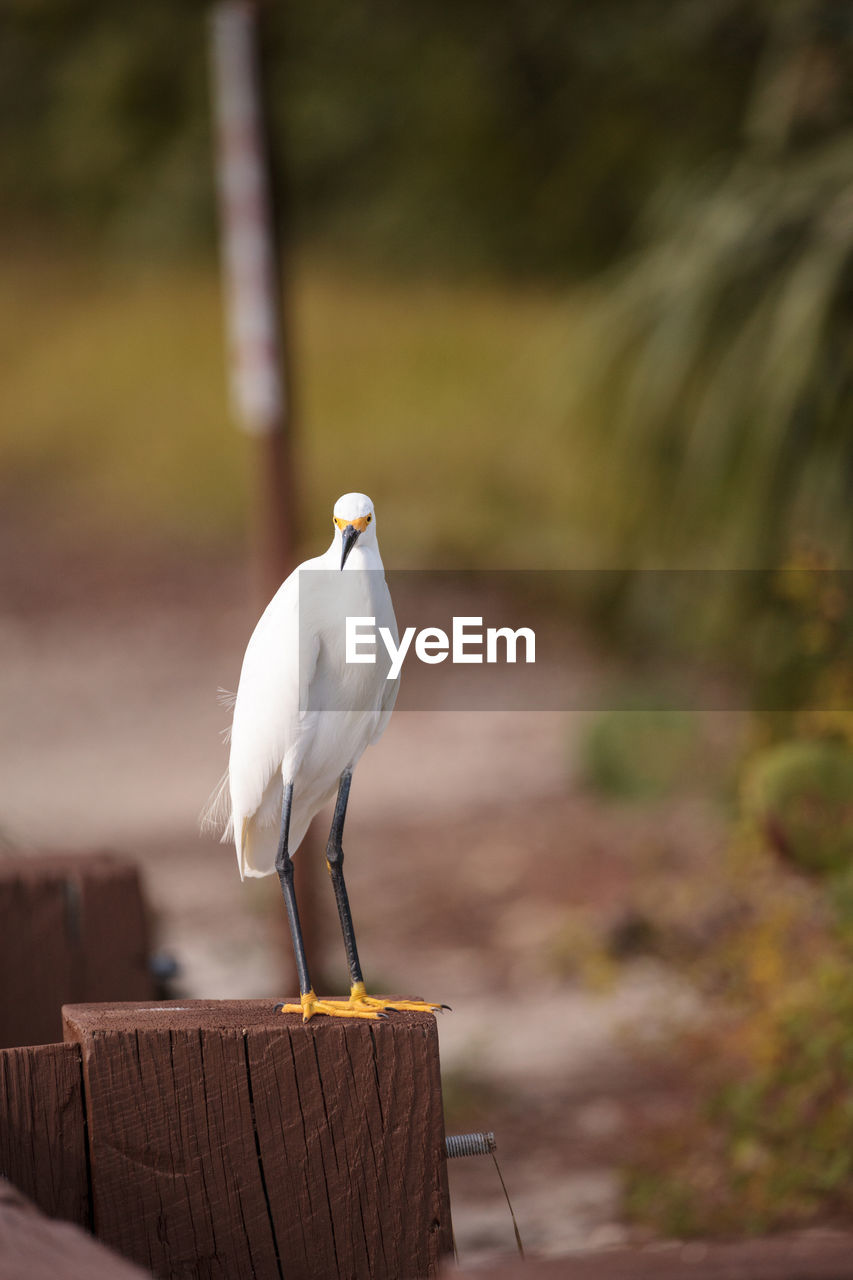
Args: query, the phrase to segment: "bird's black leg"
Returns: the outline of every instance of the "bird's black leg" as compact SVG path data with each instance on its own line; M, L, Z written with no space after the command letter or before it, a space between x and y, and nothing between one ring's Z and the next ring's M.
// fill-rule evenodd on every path
M341 775L336 803L326 853L327 863L335 895L350 973L352 987L363 989L363 978L359 960L353 923L343 871L344 855L342 845L343 830L352 776L351 770L345 770Z
M341 835L349 785L348 773L346 787L342 778L336 813L336 842L330 836L330 849L334 842L338 856L330 858L329 868L333 878L343 926L351 972L359 975L358 982L354 976L350 1000L334 999L319 999L311 988L294 889L293 865L288 846L290 816L292 804L293 783L285 784L279 845L275 864L280 880L293 941L300 988L300 1004L281 1003L276 1009L284 1013L302 1013L303 1021L308 1021L316 1014L344 1017L374 1018L384 1016L376 1002L364 997L359 1004L353 1001L353 994L364 995L346 891L340 870L341 852Z
M303 938L294 889L294 872L293 863L288 847L290 819L293 795L293 782L287 782L284 788L279 842L275 865L280 881L292 937L301 996L306 996L311 993L311 985L308 971Z
M351 978L351 993L347 1003L349 1016L376 1018L387 1017L386 1010L436 1011L441 1006L421 1001L395 1000L367 996L359 960L351 912L343 872L344 855L342 845L343 832L351 781L351 770L345 770L341 775L333 819L326 851L327 863L335 894Z

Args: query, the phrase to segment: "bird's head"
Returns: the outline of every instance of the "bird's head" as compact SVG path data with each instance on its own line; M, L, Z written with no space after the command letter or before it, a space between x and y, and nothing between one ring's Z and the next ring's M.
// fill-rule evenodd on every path
M335 529L335 544L340 546L341 554L340 568L343 569L349 555L357 541L361 540L362 545L376 546L375 515L372 501L366 495L359 493L348 493L339 498L335 504L333 514Z

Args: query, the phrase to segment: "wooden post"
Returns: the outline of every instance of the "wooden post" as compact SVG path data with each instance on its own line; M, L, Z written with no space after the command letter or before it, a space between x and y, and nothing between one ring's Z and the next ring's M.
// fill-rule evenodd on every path
M155 990L148 966L148 927L138 871L134 864L105 853L86 854L17 856L0 859L0 973L6 976L0 984L0 1046L45 1044L62 1038L61 1004L72 1001L152 998Z
M224 275L232 407L238 426L253 439L253 470L249 512L253 547L254 595L258 609L263 608L295 562L295 525L290 390L287 384L282 295L280 232L261 64L258 6L250 0L219 0L211 12L211 55L220 201L221 251Z
M0 1055L0 1172L50 1217L65 1219L89 1229L91 1222L80 1048L76 1045L61 1043L1 1050Z
M397 1014L376 1023L319 1017L304 1025L298 1015L278 1015L269 1001L192 1001L159 1005L84 1005L64 1008L66 1037L82 1047L95 1234L159 1276L285 1277L289 1280L321 1276L392 1280L433 1275L451 1242L436 1024L431 1014Z
M143 1280L150 1275L111 1252L85 1232L66 1223L52 1221L38 1212L37 1208L26 1200L15 1187L0 1179L0 1280L89 1280Z

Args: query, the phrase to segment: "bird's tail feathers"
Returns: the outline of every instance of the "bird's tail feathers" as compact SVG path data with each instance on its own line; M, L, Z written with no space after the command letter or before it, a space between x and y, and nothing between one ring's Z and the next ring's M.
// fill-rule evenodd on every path
M222 687L217 688L217 702L224 708L233 712L237 699L237 694ZM225 744L230 743L233 724L233 720L220 731L220 736Z
M220 834L221 843L228 843L233 837L233 821L229 785L229 771L226 769L204 808L199 816L200 829L204 832L211 832Z
M241 879L267 876L274 872L278 841L278 830L273 824L261 824L256 816L244 818L241 825L240 838L238 842L237 856Z

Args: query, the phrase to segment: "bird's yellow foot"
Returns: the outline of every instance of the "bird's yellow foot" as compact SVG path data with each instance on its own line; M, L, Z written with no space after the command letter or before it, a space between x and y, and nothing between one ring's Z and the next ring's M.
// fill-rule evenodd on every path
M375 1019L387 1017L387 1010L402 1011L437 1012L449 1006L422 1001L372 997L367 995L363 983L355 983L348 998L318 998L312 990L300 997L300 1003L283 1003L276 1006L277 1011L285 1013L300 1013L306 1022L317 1013L335 1017L349 1017Z
M349 999L347 1003L350 1008L357 1011L366 1011L360 1015L365 1016L371 1012L381 1015L387 1010L400 1011L438 1012L450 1006L417 1000L412 1000L370 997L366 992L364 983L356 983L352 986Z
M324 1014L336 1017L377 1018L380 1013L366 1009L361 1009L350 1005L350 1001L343 999L326 999L318 998L312 990L300 997L300 1003L283 1003L276 1006L277 1012L288 1013L302 1013L303 1023L308 1021L316 1014Z

